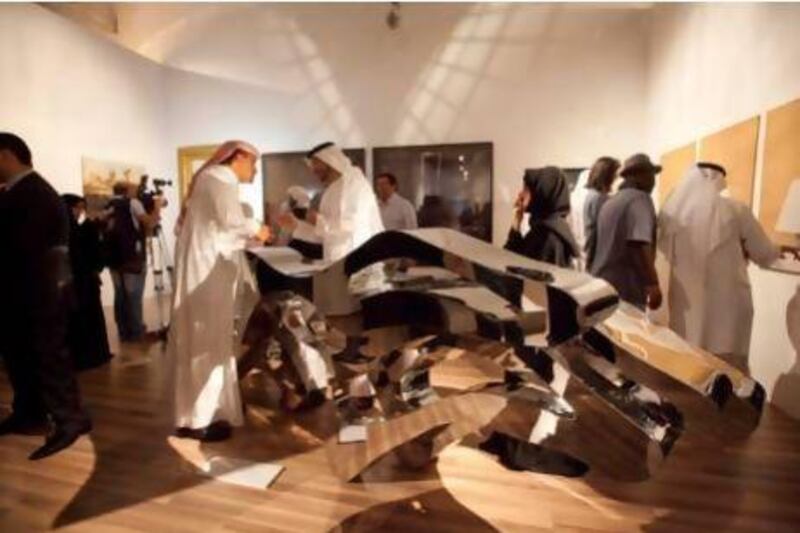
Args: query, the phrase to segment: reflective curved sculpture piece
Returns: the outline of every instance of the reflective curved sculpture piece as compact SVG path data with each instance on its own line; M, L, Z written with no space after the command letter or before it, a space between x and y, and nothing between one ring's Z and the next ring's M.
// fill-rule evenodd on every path
M764 399L763 388L749 377L715 357L685 343L667 329L647 323L646 318L621 303L610 285L590 275L531 260L446 228L381 233L339 262L309 261L288 248L267 248L251 251L263 299L250 318L245 336L251 358L263 357L270 343L276 344L304 391L332 386L342 429L339 440L327 444L331 463L343 480L351 480L390 454L411 468L422 466L452 441L472 442L510 468L577 476L591 469L619 479L644 479L662 462L685 427L713 438L745 435L757 425Z

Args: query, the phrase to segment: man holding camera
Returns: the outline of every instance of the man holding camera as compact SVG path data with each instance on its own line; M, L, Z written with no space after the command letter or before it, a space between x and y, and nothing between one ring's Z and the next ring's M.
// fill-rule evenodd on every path
M110 203L111 213L106 237L109 255L109 265L114 288L114 311L120 342L137 342L147 340L146 330L143 320L143 298L147 272L146 237L151 235L160 222L160 213L163 202L162 196L154 196L152 210L148 212L139 198L139 185L123 182L115 185L113 198Z

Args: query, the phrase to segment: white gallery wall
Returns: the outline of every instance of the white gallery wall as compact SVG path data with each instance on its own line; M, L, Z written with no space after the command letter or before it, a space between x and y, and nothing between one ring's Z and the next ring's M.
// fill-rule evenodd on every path
M495 143L495 241L504 240L510 219L510 207L526 167L546 165L584 166L601 153L627 153L638 148L644 135L645 47L643 28L646 18L641 10L554 5L403 5L400 29L389 32L383 21L388 7L380 4L365 6L339 6L335 11L317 6L252 6L245 17L238 11L216 13L214 20L197 14L175 29L165 29L139 47L179 69L168 71L167 109L171 145L204 144L232 136L245 137L268 151L304 150L329 139L351 147L450 142L491 141ZM257 183L248 196L260 213L261 191ZM195 73L217 72L218 81Z
M646 109L650 151L659 154L756 115L762 114L755 186L754 211L759 204L766 111L800 97L800 7L796 4L677 4L657 6L651 14ZM786 311L790 299L798 294L796 302L800 305L800 277L750 267L755 312L750 357L751 370L756 378L765 386L774 402L796 418L800 418L800 356L790 342L787 330Z
M266 151L303 150L328 139L351 146L483 141L495 142L495 241L503 241L510 218L510 207L526 167L550 164L577 166L589 164L598 153L623 154L637 149L644 135L645 50L643 10L559 5L437 4L404 6L401 28L391 33L383 22L387 6L340 5L335 14L317 5L255 5L237 9L156 4L147 9L120 9L120 41L166 66L151 63L64 18L36 5L0 5L7 31L0 35L3 56L21 83L0 87L0 96L23 104L2 109L2 126L25 135L38 150L37 165L63 191L80 191L80 156L144 163L151 176L176 176L176 147L217 142L229 138L245 138ZM261 214L261 185L258 177L254 185L243 187L243 198ZM25 46L22 34L39 34L39 42ZM166 219L175 219L174 201ZM151 33L138 30L143 23Z
M38 5L0 5L0 66L11 81L0 84L0 128L18 132L30 142L36 154L36 165L63 192L80 192L80 156L143 163L153 176L176 177L178 147L241 137L268 151L302 150L327 139L354 146L483 141L495 142L494 241L502 245L524 168L539 165L586 166L601 154L624 158L634 151L649 150L653 155L800 96L800 7L789 5L723 5L403 4L400 29L391 32L385 27L386 4L321 6L313 4L221 5L122 4L117 8L119 33L112 39L84 28ZM754 270L756 317L753 352L755 374L770 390L796 359L782 326L786 302L796 290L796 278ZM261 183L243 188L243 199L261 213ZM177 206L173 195L166 226L174 219Z
M0 6L0 68L4 75L0 87L0 124L3 129L17 133L27 140L33 150L36 167L62 192L81 193L81 156L87 156L126 162L139 162L156 172L172 172L171 150L163 145L165 99L163 67L79 29L75 24L37 6L16 4Z
M0 91L0 130L12 131L26 139L32 149L35 167L61 192L82 193L81 157L86 156L100 159L143 164L153 175L168 175L174 172L174 149L165 146L165 68L83 30L71 22L38 6L22 4L0 5L0 71L3 75ZM103 302L110 302L110 277L104 276Z

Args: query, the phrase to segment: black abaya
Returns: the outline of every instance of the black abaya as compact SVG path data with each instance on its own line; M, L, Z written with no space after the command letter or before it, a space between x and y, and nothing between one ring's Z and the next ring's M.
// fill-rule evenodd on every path
M109 361L112 356L110 351L100 293L101 280L99 275L103 268L98 228L91 220L79 225L75 220L71 218L70 231L70 258L73 274L73 303L69 319L68 342L73 358L76 370L85 370L98 367Z

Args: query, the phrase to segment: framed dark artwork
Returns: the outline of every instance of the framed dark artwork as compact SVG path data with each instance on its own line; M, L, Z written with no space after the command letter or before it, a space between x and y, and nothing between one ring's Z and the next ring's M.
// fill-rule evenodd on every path
M271 223L273 216L286 199L287 189L291 186L298 185L304 187L312 197L312 206L317 205L322 188L316 177L312 174L305 161L305 151L295 152L267 153L262 155L262 169L264 216L265 223ZM366 167L366 150L362 148L343 149L343 151L353 163L364 171Z
M583 167L562 167L562 171L564 174L570 189L570 191L574 191L578 181L580 174L587 168Z
M489 142L469 143L383 147L377 147L372 150L373 178L388 171L397 177L399 194L409 200L417 210L419 227L449 227L491 243L492 234L493 164L493 144Z

